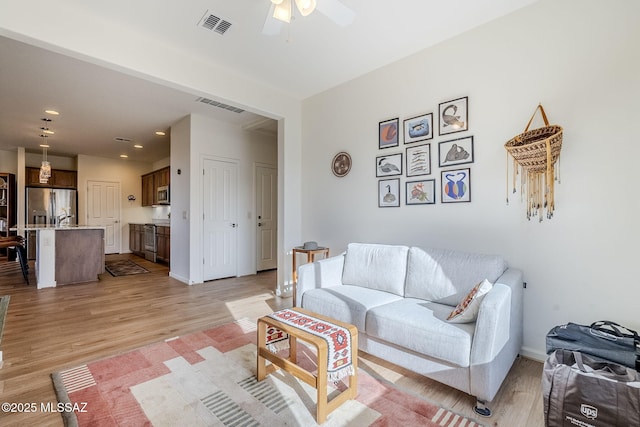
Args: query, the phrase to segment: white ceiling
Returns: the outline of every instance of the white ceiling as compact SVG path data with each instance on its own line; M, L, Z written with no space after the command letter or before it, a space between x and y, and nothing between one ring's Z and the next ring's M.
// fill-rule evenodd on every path
M308 17L297 16L275 36L262 35L263 25L271 4L270 0L112 0L107 2L87 0L73 3L73 10L85 20L88 27L108 32L126 29L144 34L157 44L208 60L246 78L280 90L298 99L303 99L338 85L532 3L537 0L459 0L454 3L440 0L396 0L392 2L357 0L340 0L357 14L354 22L346 27L340 26L317 10ZM39 132L43 110L53 106L62 112L49 126L57 133L48 139L50 154L73 156L79 154L116 158L124 152L133 160L152 162L169 156L169 139L155 136L154 131L167 129L177 120L191 113L203 114L263 132L275 133L275 122L249 112L239 114L197 102L197 95L183 92L0 36L0 151L22 147L31 152L41 152ZM223 36L197 25L205 13L217 15L233 24ZM132 139L131 143L114 141L116 137ZM144 145L142 150L132 149L133 142ZM74 34L74 27L64 29Z

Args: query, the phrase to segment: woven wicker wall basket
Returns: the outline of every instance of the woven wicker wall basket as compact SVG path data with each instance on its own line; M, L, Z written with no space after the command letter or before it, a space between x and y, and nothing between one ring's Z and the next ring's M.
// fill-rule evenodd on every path
M550 125L543 107L540 103L534 112L523 133L517 135L508 141L505 145L507 152L513 157L517 164L528 172L547 172L557 160L560 154L563 136L563 127L556 125ZM532 122L538 110L541 112L545 126L533 130L529 130Z

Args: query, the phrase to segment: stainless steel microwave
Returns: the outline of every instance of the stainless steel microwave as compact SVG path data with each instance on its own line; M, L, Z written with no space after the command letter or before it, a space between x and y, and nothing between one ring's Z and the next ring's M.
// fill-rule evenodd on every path
M170 204L169 186L158 186L157 191L156 200L158 204Z

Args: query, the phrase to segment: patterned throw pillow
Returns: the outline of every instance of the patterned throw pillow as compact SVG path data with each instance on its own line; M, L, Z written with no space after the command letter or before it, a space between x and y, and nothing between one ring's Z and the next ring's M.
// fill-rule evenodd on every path
M476 321L479 310L480 304L485 295L492 289L492 283L485 279L473 287L469 293L456 307L447 317L447 321L454 323L470 323Z

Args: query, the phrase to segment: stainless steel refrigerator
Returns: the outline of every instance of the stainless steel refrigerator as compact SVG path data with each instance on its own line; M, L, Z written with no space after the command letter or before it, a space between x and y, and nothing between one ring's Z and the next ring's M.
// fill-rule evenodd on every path
M33 187L26 187L26 196L25 223L30 224L51 225L58 226L77 225L77 190L71 189L57 189ZM35 259L35 232L29 232L27 235L27 250L29 259Z

